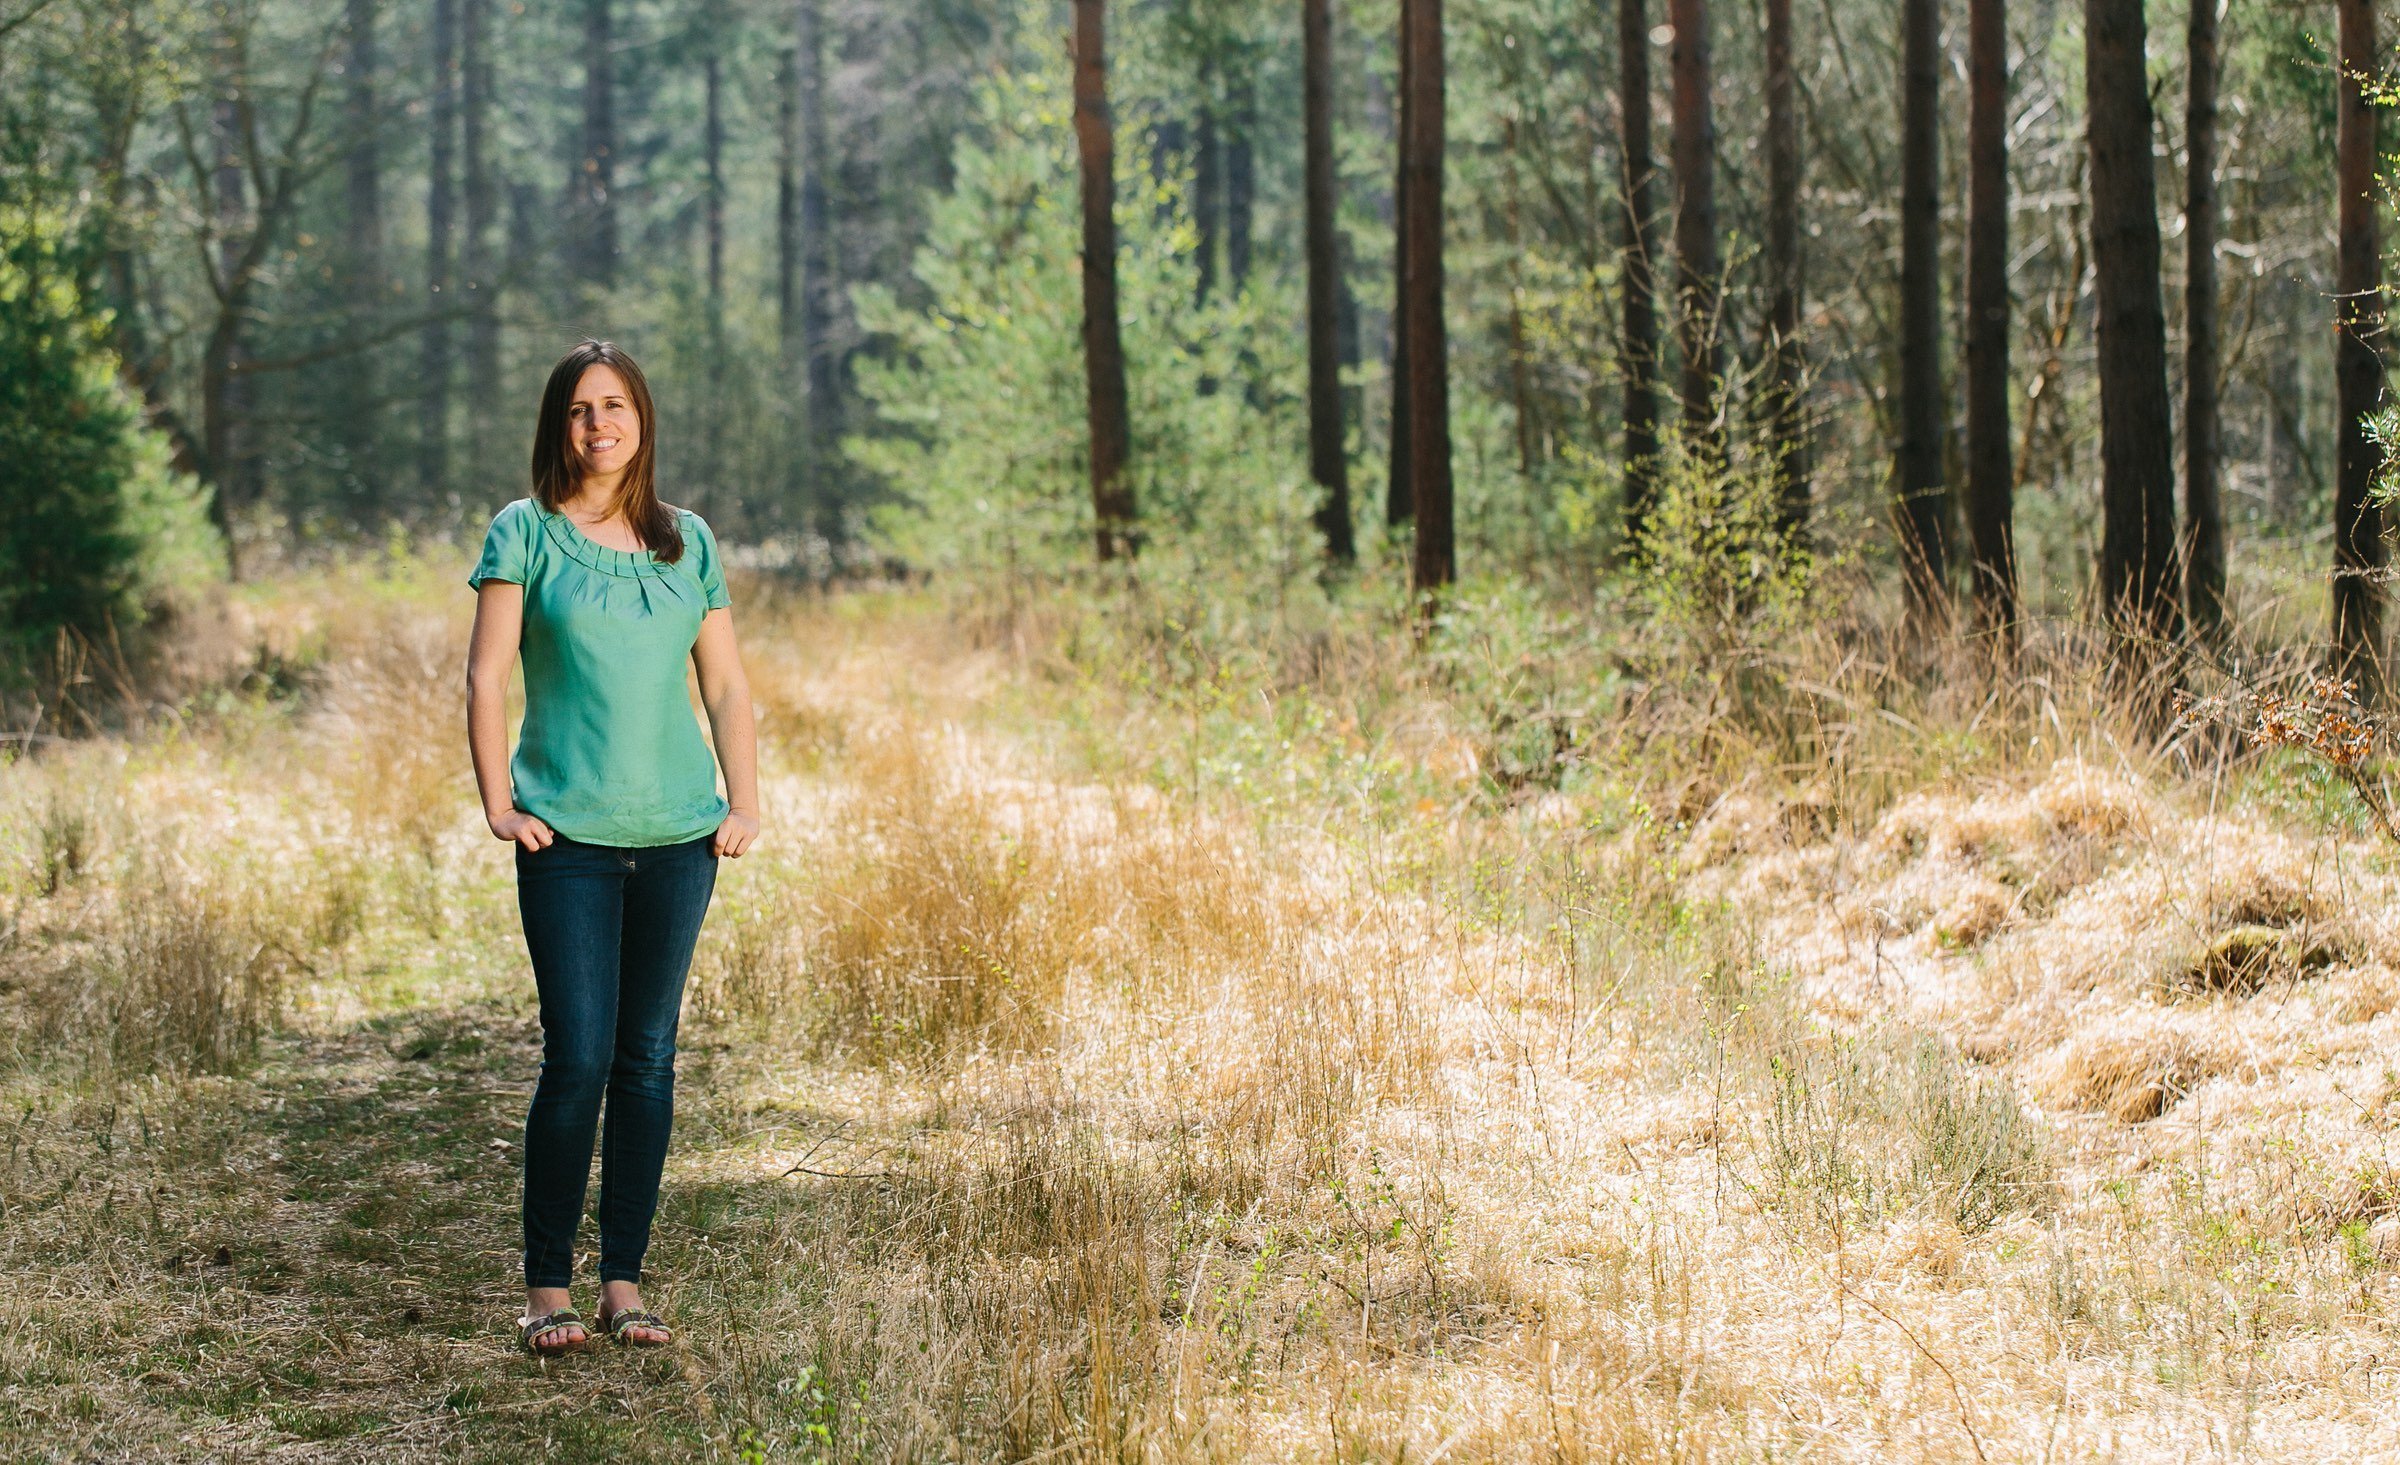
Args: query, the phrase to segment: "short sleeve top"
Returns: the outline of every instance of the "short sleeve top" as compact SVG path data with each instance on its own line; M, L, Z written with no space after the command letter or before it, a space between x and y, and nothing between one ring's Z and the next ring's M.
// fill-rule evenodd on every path
M510 767L516 806L571 840L623 847L651 847L688 841L715 831L730 809L718 791L717 768L687 693L686 670L705 613L731 603L714 534L699 514L678 508L685 552L671 564L652 551L625 552L592 541L567 517L528 497L509 503L493 517L468 584L502 579L525 587L521 653L527 709Z

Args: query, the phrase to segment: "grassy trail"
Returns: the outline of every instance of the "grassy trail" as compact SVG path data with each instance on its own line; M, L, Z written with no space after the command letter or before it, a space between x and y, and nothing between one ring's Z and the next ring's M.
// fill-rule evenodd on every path
M722 1291L655 1283L651 1296L689 1335L683 1348L648 1352L603 1348L545 1363L518 1352L508 1323L522 1298L513 1284L517 1146L539 1039L523 1002L497 998L451 1008L403 1010L325 1036L279 1040L253 1075L184 1094L16 1114L11 1226L64 1238L80 1230L90 1250L69 1265L16 1271L7 1392L0 1400L0 1429L16 1449L60 1459L527 1459L532 1451L653 1459L722 1457L736 1441L710 1395L727 1362L707 1341L726 1333ZM664 1279L689 1271L694 1230L705 1227L717 1255L750 1254L744 1224L803 1195L669 1180L652 1262ZM706 1165L710 1062L686 1060L677 1169ZM147 1212L151 1257L126 1234L124 1211ZM577 1297L588 1317L595 1299L586 1275Z
M1805 793L1746 781L1666 812L1606 784L1507 798L1458 754L1472 726L1392 665L1390 703L1331 709L1306 688L1237 699L1100 679L1039 645L977 644L940 616L844 603L753 611L746 647L764 716L769 845L724 869L693 972L648 1299L680 1329L674 1349L533 1360L515 1348L518 1143L539 1041L505 853L478 827L455 747L414 734L455 719L455 606L396 592L324 652L308 696L231 711L195 734L0 765L0 1460L426 1460L1877 1460L2369 1458L2384 1447L2388 1324L2400 1302L2400 1075L2400 869L2261 803L2220 806L2114 752L2102 729L1973 785L1935 780L1838 832ZM251 1053L240 984L272 967L289 1001ZM2232 932L2263 954L2237 971L2209 957Z

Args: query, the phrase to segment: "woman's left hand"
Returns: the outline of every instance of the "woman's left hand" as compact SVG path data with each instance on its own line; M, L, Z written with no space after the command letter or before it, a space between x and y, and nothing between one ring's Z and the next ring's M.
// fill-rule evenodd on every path
M745 811L736 810L729 813L716 832L712 841L712 854L726 857L738 857L747 852L758 836L760 825L755 815Z

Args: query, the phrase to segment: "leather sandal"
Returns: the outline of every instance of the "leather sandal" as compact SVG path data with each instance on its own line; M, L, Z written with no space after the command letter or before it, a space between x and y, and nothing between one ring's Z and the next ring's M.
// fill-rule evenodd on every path
M602 1331L618 1344L637 1347L660 1347L672 1342L672 1332L654 1313L638 1308L626 1308L602 1315L599 1321ZM653 1339L634 1338L630 1331L636 1328L652 1330L667 1336Z
M520 1343L529 1353L544 1357L578 1351L590 1343L591 1329L573 1308L561 1308L538 1317L518 1318ZM580 1330L583 1335L571 1342L541 1345L536 1340L546 1334L570 1327Z

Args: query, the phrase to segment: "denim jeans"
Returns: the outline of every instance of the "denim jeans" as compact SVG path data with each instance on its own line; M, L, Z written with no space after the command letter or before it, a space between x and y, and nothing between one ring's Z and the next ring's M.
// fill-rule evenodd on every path
M600 1280L640 1280L671 1126L677 1023L688 965L715 883L718 861L710 836L656 848L585 844L559 835L542 851L516 851L520 911L539 996L544 1055L524 1134L523 1273L528 1287L567 1287L604 1097L606 1108L598 1214Z

